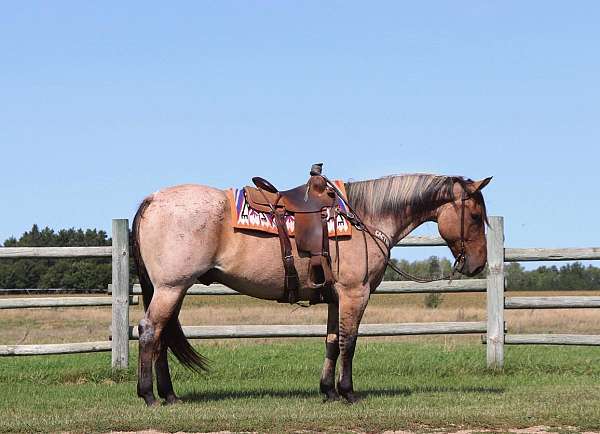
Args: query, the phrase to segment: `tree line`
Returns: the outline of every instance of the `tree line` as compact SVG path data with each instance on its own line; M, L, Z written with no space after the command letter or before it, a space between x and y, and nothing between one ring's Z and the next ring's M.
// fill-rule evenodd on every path
M555 290L600 290L600 268L591 265L585 266L579 262L558 266L541 266L531 270L527 270L519 263L506 264L505 271L507 282L507 290L520 291ZM433 279L449 275L453 264L448 259L432 256L427 259L412 261L391 259L395 265L413 275L429 279ZM384 276L384 280L405 280L388 267ZM477 278L484 278L487 272L485 269ZM459 279L465 279L465 276L457 274L454 278Z
M106 289L111 280L111 258L97 258L33 259L0 259L0 288L53 288L76 289ZM589 265L585 266L578 262L559 266L541 266L532 270L526 270L518 263L507 264L505 268L509 290L600 290L600 268ZM18 238L12 237L3 242L4 247L57 247L80 246L111 246L111 239L105 231L96 229L63 229L56 231L48 227L41 229L35 223L30 230L24 233ZM426 259L413 261L391 259L397 266L411 274L427 278L439 278L450 273L452 264L448 259L432 256ZM384 280L404 280L389 268L385 272ZM131 282L137 281L135 267L131 264ZM457 274L456 279L466 278ZM485 277L485 271L478 277Z
M0 261L0 288L12 289L17 288L53 288L76 289L106 289L112 278L111 263L111 258L62 258L34 259L25 258L21 259L4 259ZM112 242L105 231L94 229L77 229L73 228L56 231L47 227L41 230L35 223L30 230L24 233L18 239L11 237L4 242L4 247L64 247L87 246L110 246Z

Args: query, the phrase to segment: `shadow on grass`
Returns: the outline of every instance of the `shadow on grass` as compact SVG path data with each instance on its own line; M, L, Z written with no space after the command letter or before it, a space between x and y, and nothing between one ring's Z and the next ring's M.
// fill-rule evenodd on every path
M320 397L321 395L317 390L295 389L279 390L257 389L259 390L219 391L196 392L180 395L180 397L184 402L202 402L219 401L229 399L277 398L309 398ZM440 393L461 394L470 393L499 395L505 392L505 388L477 386L472 387L424 386L409 388L392 388L388 389L378 388L359 390L357 393L361 399L384 396L386 397L407 396L423 393Z

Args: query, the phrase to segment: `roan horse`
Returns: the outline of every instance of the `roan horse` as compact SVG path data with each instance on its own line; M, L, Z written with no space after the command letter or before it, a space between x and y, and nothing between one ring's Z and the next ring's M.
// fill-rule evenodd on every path
M232 228L229 200L224 191L206 186L188 184L165 189L148 196L141 204L134 219L132 232L133 254L138 270L146 314L139 324L139 356L137 393L149 406L158 404L153 391L153 364L156 372L158 394L168 404L177 402L168 368L167 349L171 351L182 364L194 370L207 370L207 360L195 351L186 339L178 319L178 314L187 289L198 281L202 283L218 282L247 295L268 300L280 300L283 292L283 271L279 241L276 235L258 234ZM491 178L475 181L461 177L423 174L410 174L346 183L347 200L367 225L387 235L392 246L425 221L437 221L439 232L460 262L457 271L468 276L478 274L486 265L486 240L485 236L486 210L481 190L488 184ZM377 238L354 236L339 241L339 270L334 287L337 301L328 304L326 355L320 381L320 389L327 400L337 399L340 395L349 402L356 402L352 379L352 365L359 325L370 296L382 280L389 256L388 246L383 248ZM294 245L294 254L301 284L299 295L301 300L309 300L311 288L307 286L308 258L298 258ZM340 356L340 372L336 387L334 370Z

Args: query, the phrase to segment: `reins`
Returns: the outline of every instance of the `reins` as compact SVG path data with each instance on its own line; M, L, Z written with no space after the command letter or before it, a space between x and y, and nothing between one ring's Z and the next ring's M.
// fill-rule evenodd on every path
M439 278L422 278L411 274L399 268L393 263L388 260L386 265L400 275L410 280L420 283L430 283L430 282L446 280L452 281L455 274L459 271L459 267L462 268L464 264L465 256L466 258L465 249L464 224L465 206L465 202L470 197L464 191L461 197L461 221L460 250L454 262L450 273Z
M450 274L437 278L424 278L413 275L397 267L394 263L390 261L391 247L391 240L383 231L370 227L364 223L358 214L352 207L337 186L324 175L321 175L348 209L349 212L344 212L338 209L337 212L343 216L358 230L363 231L363 238L367 234L372 238L379 249L386 259L386 265L398 274L406 279L420 283L428 283L436 281L448 280L452 281L456 273L463 267L466 256L465 248L465 225L464 221L465 213L465 203L471 196L464 190L461 196L461 218L460 241L460 249L453 264ZM367 266L364 283L366 283L368 272L368 257L366 255ZM365 237L365 253L368 255L368 251ZM380 241L387 247L387 253L382 247ZM339 254L337 258L339 274ZM336 253L338 251L336 238Z

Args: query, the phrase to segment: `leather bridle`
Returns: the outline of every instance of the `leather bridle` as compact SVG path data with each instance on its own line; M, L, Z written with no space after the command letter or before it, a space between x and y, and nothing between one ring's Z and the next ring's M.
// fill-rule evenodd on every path
M450 274L437 278L432 279L415 276L397 267L394 263L390 262L390 256L392 247L390 238L382 231L375 228L371 228L365 224L348 202L337 186L326 177L322 175L326 181L333 189L347 207L349 212L343 212L338 209L337 212L345 217L351 224L364 233L367 233L375 242L381 252L386 258L386 265L404 278L420 283L426 283L444 280L452 280L454 276L457 272L461 272L466 261L465 217L466 202L471 196L463 187L463 191L461 195L461 209L460 244L459 251L455 258ZM367 282L368 266L368 255L367 257L367 267L364 282ZM385 252L379 241L383 243L388 250ZM365 242L365 250L367 256L367 251L366 240ZM339 255L337 259L339 265Z
M411 274L397 267L394 263L390 262L390 258L391 248L385 243L388 248L386 263L387 266L400 275L410 280L420 283L427 283L437 281L447 280L452 281L456 272L462 272L466 259L465 221L465 212L466 206L465 202L470 198L470 194L469 194L464 190L461 196L461 218L460 241L459 253L457 254L450 273L439 278L422 278ZM379 243L376 243L382 252L383 252Z
M460 241L460 249L458 254L455 259L453 266L452 273L458 271L462 271L466 259L465 232L465 209L466 207L465 202L470 198L470 194L463 190L461 197L461 218ZM460 270L458 268L460 266Z

